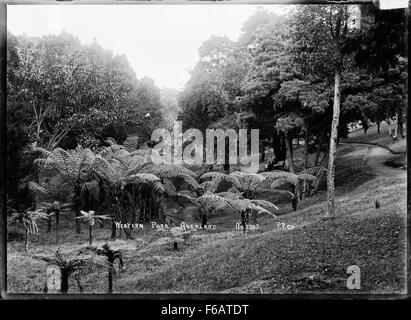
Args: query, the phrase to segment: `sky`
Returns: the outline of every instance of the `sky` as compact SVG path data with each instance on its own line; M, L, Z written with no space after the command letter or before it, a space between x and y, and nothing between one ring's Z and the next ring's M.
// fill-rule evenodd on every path
M280 14L286 13L287 7L279 5L145 5L9 5L7 9L7 27L10 32L16 35L25 34L32 36L40 36L52 34L58 34L65 31L77 36L83 43L90 43L94 38L103 48L111 50L115 54L125 54L139 79L146 76L154 79L156 85L161 88L165 87L181 90L189 78L189 72L195 65L198 60L198 49L202 43L213 35L226 36L235 42L240 35L242 25L259 7Z

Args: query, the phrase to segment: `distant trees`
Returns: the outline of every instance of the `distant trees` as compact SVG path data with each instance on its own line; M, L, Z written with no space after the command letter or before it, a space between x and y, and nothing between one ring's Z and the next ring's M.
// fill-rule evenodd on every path
M162 88L160 91L160 99L163 106L161 110L164 127L169 130L172 130L174 121L176 121L181 110L178 104L178 94L179 94L177 90L172 88Z
M289 158L289 171L296 171L293 155L293 139L303 136L305 141L304 170L313 165L327 166L329 170L321 170L320 178L327 172L328 200L328 214L332 215L334 211L334 173L336 146L340 138L348 135L347 123L361 120L365 127L370 120L378 124L396 115L398 119L398 131L402 137L402 132L407 96L406 86L408 61L405 54L404 29L407 13L403 10L377 10L374 5L333 5L297 5L288 17L280 17L262 10L258 11L245 22L242 35L236 43L224 37L210 37L200 49L200 60L191 73L191 77L179 98L180 116L184 126L204 130L209 127L230 128L259 128L261 161L267 146L274 149L274 164ZM317 147L314 163L309 163L308 153L313 152L312 145ZM322 151L325 155L320 159Z
M333 110L330 135L329 154L327 177L327 198L328 208L327 215L333 215L335 203L334 181L335 161L336 149L341 106L341 76L346 58L346 54L343 50L345 43L353 30L349 27L349 21L351 17L350 6L344 5L321 6L298 7L294 15L293 32L295 60L299 65L303 75L307 77L324 77L328 79L334 74L333 106Z
M22 167L21 175L19 170L9 170L8 182L12 197L18 197L18 185L25 176L31 174L31 179L36 179L36 172L31 170L33 157L29 153L32 146L42 147L50 151L60 146L65 149L73 149L79 144L86 148L96 149L108 137L112 137L121 142L129 135L138 135L140 145L150 139L151 132L160 125L162 120L160 94L153 81L147 78L138 80L125 56L115 55L99 46L95 41L90 44L81 44L79 39L65 32L58 35L40 37L16 36L8 33L7 79L8 101L8 162L11 169L15 166ZM149 112L150 118L144 117Z

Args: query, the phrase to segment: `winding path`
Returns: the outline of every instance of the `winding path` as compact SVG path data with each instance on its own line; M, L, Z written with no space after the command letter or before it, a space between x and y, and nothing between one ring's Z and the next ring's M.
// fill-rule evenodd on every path
M393 155L397 155L404 154L405 157L405 152L398 152L394 151L388 147L382 146L377 144L357 142L348 143L346 142L342 142L339 144L343 147L344 146L350 146L356 149L340 157L349 157L354 155L352 154L363 154L363 164L376 174L380 176L397 177L404 179L408 178L407 177L407 171L402 168L394 168L389 166L385 164L386 161L393 158Z

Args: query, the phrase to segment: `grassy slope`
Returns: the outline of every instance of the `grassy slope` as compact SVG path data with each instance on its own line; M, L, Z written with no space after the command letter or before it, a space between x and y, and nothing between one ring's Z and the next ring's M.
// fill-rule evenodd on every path
M277 219L259 218L260 230L250 231L245 235L233 228L239 216L233 214L213 218L211 222L218 226L216 231L198 231L190 243L180 251L173 252L168 238L160 233L147 230L140 231L135 241L117 241L117 245L127 246L129 250L125 261L127 269L118 275L114 288L118 293L153 292L203 293L209 292L254 293L274 293L313 292L352 293L346 286L346 267L355 264L361 268L361 292L398 293L405 291L406 275L406 185L404 180L397 177L378 177L362 164L362 154L345 157L340 157L353 150L348 146L340 149L337 164L337 215L328 221L323 219L326 208L325 191L320 191L317 195L302 202L297 212L292 212L289 204L282 205ZM22 241L8 242L8 287L11 292L42 292L45 281L45 263L29 258L33 255L58 248L54 243L54 234L41 234L32 245L28 256L21 253ZM75 234L71 216L62 221L66 227L61 234L60 250L64 251L84 248L87 243L86 229L80 237ZM82 282L85 292L107 292L107 275L105 267L97 266L95 271L84 275ZM110 230L96 228L96 244L104 244L109 237ZM293 230L278 230L277 221L295 225ZM374 199L379 199L381 206L380 210L375 208ZM77 289L72 281L70 291L76 293Z

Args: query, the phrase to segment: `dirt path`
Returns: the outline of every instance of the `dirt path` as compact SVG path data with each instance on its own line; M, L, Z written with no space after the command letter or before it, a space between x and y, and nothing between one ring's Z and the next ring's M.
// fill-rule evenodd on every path
M368 167L371 171L380 176L397 177L404 179L406 179L406 170L399 168L394 168L389 166L385 164L386 161L393 158L397 153L390 152L390 149L379 146L362 143L341 143L340 150L346 146L356 149L340 157L348 157L362 155L363 157L363 164Z

